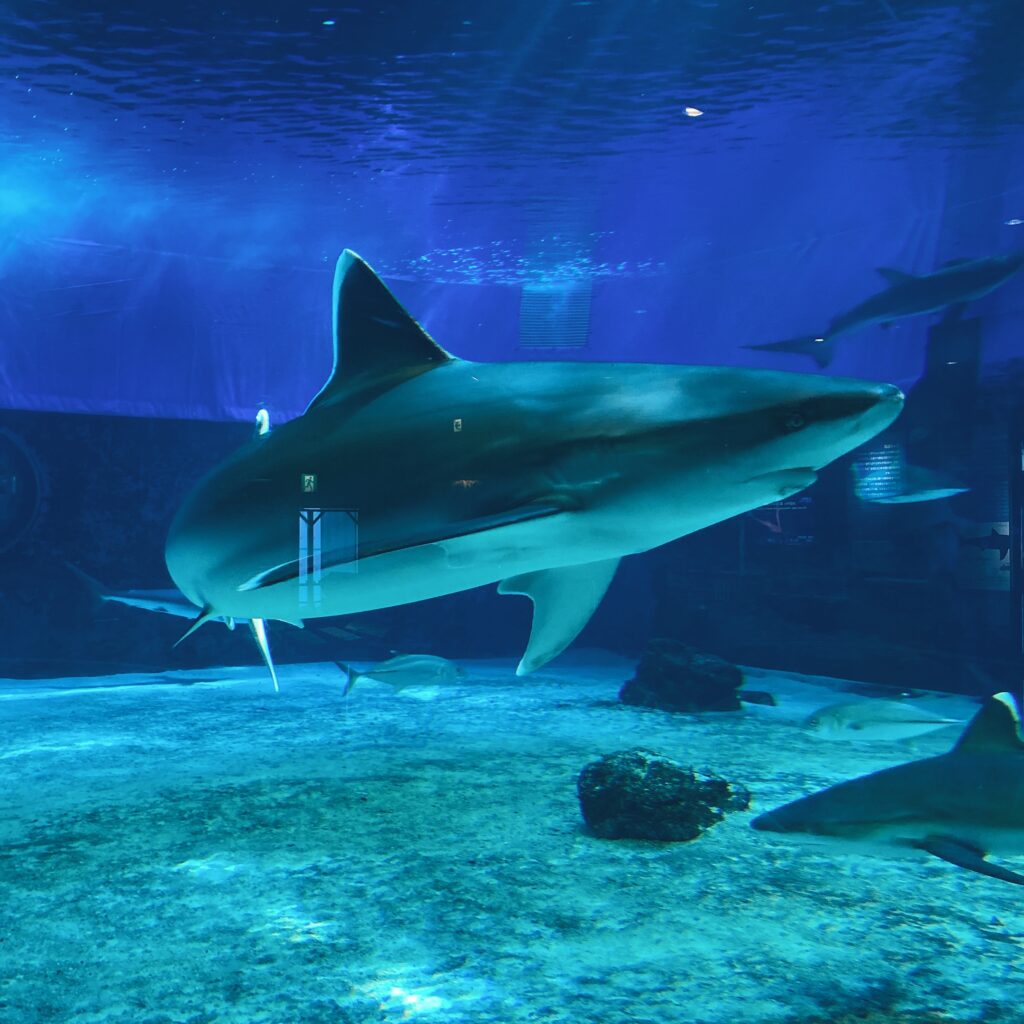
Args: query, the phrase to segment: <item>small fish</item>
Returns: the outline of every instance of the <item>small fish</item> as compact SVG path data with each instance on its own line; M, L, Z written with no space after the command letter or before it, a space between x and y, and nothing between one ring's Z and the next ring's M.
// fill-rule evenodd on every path
M462 667L445 658L429 655L400 655L387 660L364 672L359 672L342 662L336 662L349 678L343 694L347 695L360 679L370 679L387 683L398 690L414 686L434 686L454 683L467 677Z
M803 724L806 729L824 738L871 741L878 740L897 740L917 736L954 724L963 724L961 720L942 717L923 708L895 701L871 700L831 705L820 709L809 716Z

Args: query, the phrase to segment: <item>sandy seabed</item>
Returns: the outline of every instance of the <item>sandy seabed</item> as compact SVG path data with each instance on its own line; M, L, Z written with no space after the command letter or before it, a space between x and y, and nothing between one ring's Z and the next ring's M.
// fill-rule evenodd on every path
M0 682L0 1022L94 1024L362 1024L366 1022L635 1022L639 1024L785 1022L1014 1022L1024 1021L1024 892L929 859L892 860L797 846L748 828L752 814L844 778L949 748L957 733L950 728L909 742L854 745L811 736L796 724L813 708L844 698L838 681L750 670L747 686L775 693L779 705L702 717L628 708L614 702L631 664L584 651L521 680L510 663L473 662L457 687L399 692L363 681L346 697L334 665L283 666L278 696L261 670L246 667L114 678ZM591 758L642 745L749 786L755 802L692 844L598 841L582 828L575 790L577 773ZM935 700L931 707L964 718L975 709L966 699Z

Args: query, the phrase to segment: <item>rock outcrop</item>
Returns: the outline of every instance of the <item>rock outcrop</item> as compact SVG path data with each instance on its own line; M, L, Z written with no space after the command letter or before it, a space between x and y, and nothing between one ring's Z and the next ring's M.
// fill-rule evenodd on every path
M634 676L622 686L618 697L623 703L672 711L692 712L709 711L734 711L740 708L739 689L743 682L743 673L738 667L713 655L703 654L677 641L669 639L652 639L641 658Z
M694 840L723 819L727 811L747 809L751 796L746 789L708 773L699 773L692 768L650 750L636 748L605 756L584 767L578 778L577 790L584 821L598 837L612 839L632 838L675 842Z

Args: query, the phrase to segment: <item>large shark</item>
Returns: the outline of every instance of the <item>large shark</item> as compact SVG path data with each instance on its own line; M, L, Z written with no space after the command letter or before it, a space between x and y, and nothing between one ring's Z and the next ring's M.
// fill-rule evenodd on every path
M821 367L828 366L834 355L835 342L841 337L875 324L885 327L898 319L947 310L958 312L966 303L979 299L999 287L1024 266L1024 251L1009 254L970 260L953 260L931 274L915 275L887 267L877 269L889 286L834 318L823 333L798 337L776 342L747 345L752 349L802 354L812 357Z
M334 369L303 415L253 439L200 482L174 519L166 544L167 569L185 596L203 610L193 628L212 618L248 620L272 672L264 620L301 624L304 620L409 603L500 581L500 593L527 595L534 603L533 631L517 672L527 673L559 654L582 629L599 603L622 557L652 548L808 487L820 468L886 428L901 410L903 395L891 385L758 370L630 364L534 362L485 364L458 359L440 347L404 309L364 261L346 250L337 263L333 291ZM334 518L336 539L314 538L312 524Z
M1017 707L1011 695L1003 692L989 699L963 732L953 749L945 754L899 765L844 782L797 800L755 818L751 826L757 830L822 841L840 841L867 849L881 848L888 853L930 854L961 867L1004 881L1024 885L1024 876L986 860L988 853L1024 855L1024 750Z

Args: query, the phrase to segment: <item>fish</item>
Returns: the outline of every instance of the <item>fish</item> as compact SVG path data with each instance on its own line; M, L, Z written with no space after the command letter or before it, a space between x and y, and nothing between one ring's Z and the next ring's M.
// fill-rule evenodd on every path
M360 680L369 679L386 683L397 690L415 686L435 686L452 684L465 680L467 673L461 666L443 657L419 654L415 655L399 655L378 664L362 672L353 670L346 662L336 662L348 678L343 692L346 696Z
M176 512L165 543L165 562L176 587L201 610L185 636L214 618L247 620L273 679L267 620L300 626L308 620L400 605L497 583L500 594L526 596L533 604L532 628L516 674L533 672L566 649L599 605L623 557L640 553L811 486L821 468L887 428L903 407L903 392L889 384L742 368L586 362L479 363L458 358L441 347L407 312L365 261L346 249L336 265L332 294L334 359L333 372L302 415L252 439L201 479Z
M939 471L906 463L895 480L891 482L883 471L878 471L856 474L855 491L861 500L877 504L907 504L939 500L952 497L966 492L970 489Z
M952 725L963 725L963 720L943 717L915 705L897 701L871 700L832 704L813 712L803 723L805 730L823 738L869 741L897 740L914 737Z
M1024 886L1024 876L987 859L988 855L1024 856L1024 742L1020 733L1020 713L1012 694L1002 692L988 699L972 719L949 753L912 761L849 780L798 799L756 817L750 824L754 830L867 853L919 857L925 853L972 872Z
M998 551L1000 562L1009 556L1010 548L1010 536L993 528L989 535L962 538L961 543L965 546L975 547L984 550Z
M1024 250L1012 253L976 259L951 260L932 273L916 275L888 267L876 268L888 287L834 318L823 332L773 342L747 345L748 349L801 354L810 357L821 367L827 367L834 356L836 343L839 338L877 324L887 327L899 319L943 311L957 317L967 304L990 293L1001 286L1024 266Z

